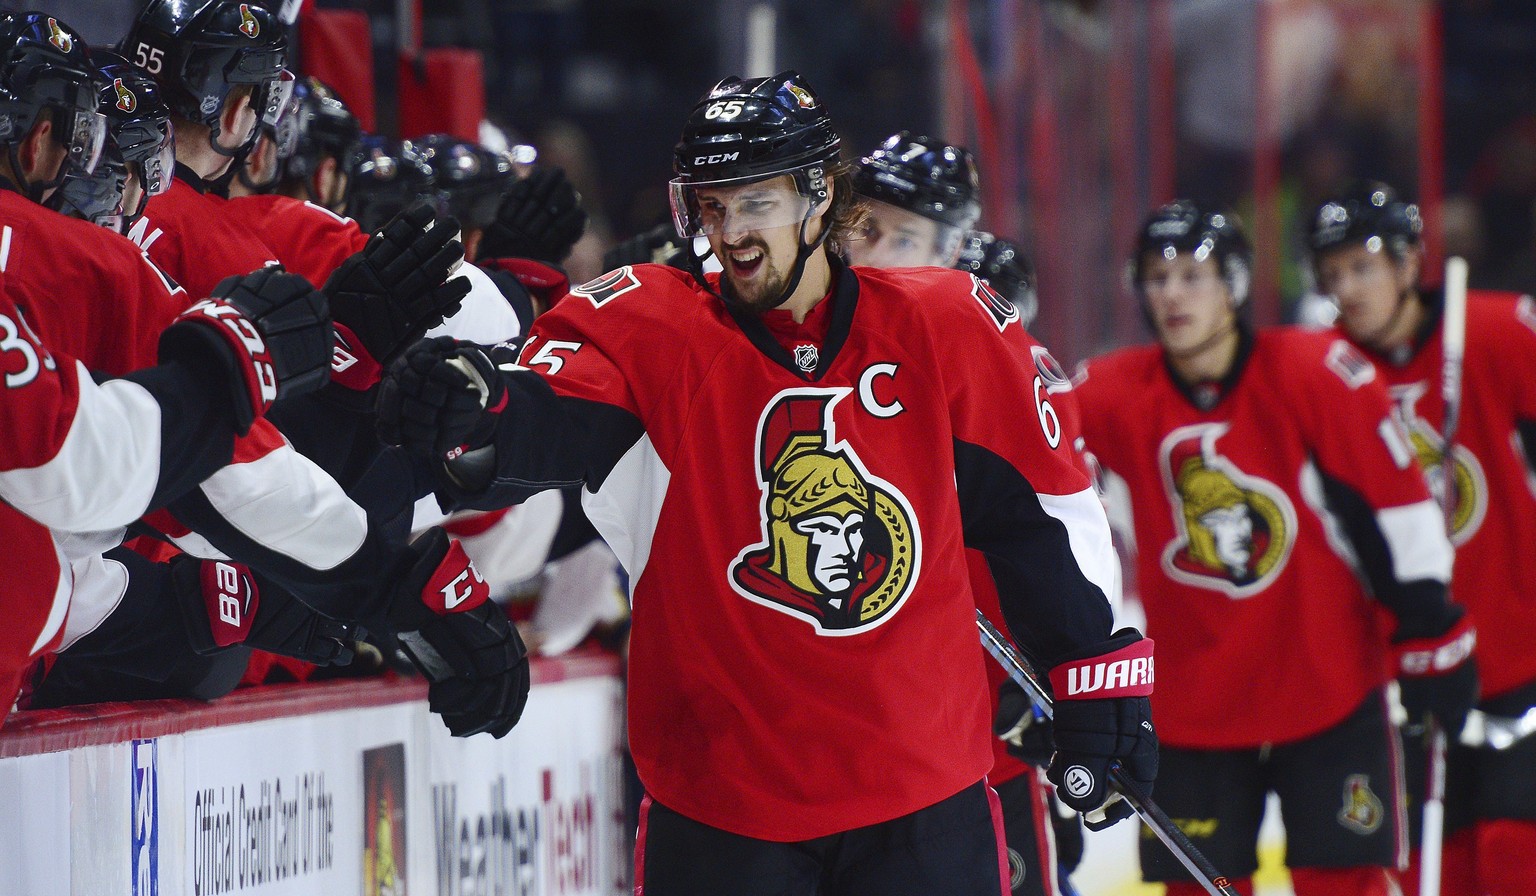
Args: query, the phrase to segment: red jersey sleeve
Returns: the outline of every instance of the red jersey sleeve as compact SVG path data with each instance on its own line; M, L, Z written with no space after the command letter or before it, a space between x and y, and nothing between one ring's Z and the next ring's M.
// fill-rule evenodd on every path
M1119 601L1119 569L1104 510L1075 452L1080 433L1071 383L1053 356L1024 330L1013 307L982 280L957 272L935 270L921 274L918 294L952 296L953 300L935 303L929 333L950 412L954 438L957 482L967 545L985 552L997 586L1005 620L1017 638L1045 661L1108 638L1112 623L1111 601Z

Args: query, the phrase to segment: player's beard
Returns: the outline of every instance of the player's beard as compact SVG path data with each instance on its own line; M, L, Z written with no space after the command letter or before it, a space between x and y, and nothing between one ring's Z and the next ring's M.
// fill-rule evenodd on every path
M756 314L761 314L777 307L788 297L783 294L788 284L788 274L780 270L773 264L774 256L762 240L750 239L723 251L721 283L726 296L742 308ZM730 252L757 247L763 254L759 269L744 290L734 275Z

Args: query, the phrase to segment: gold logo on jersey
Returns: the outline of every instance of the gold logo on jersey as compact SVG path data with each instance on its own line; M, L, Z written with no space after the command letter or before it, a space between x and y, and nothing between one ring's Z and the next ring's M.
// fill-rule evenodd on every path
M1485 475L1480 463L1472 452L1457 443L1452 446L1449 483L1447 482L1444 443L1437 429L1419 413L1418 403L1430 390L1424 381L1392 386L1390 390L1417 462L1427 478L1432 495L1442 507L1448 506L1446 488L1450 487L1449 502L1450 541L1458 547L1467 542L1479 530L1487 511L1488 493Z
M248 4L240 4L239 9L241 16L241 22L238 30L248 38L255 39L260 35L260 23L251 12Z
M1231 429L1228 423L1212 423L1182 427L1166 436L1159 450L1165 488L1171 504L1177 535L1163 551L1162 564L1165 573L1175 581L1222 592L1234 598L1246 598L1266 588L1283 569L1295 540L1297 519L1294 507L1283 491L1272 483L1246 474L1217 450L1217 441Z
M878 626L891 617L910 594L920 566L920 540L911 506L897 489L870 474L852 447L836 438L832 410L852 389L789 389L771 402L759 421L757 471L763 491L763 541L744 549L733 561L727 574L737 592L751 601L809 621L818 634L836 636L855 634Z
M132 113L137 108L137 100L133 92L124 85L122 78L116 76L113 80L113 89L117 98L115 104L116 108L126 113Z
M49 32L49 42L62 52L69 53L73 47L73 37L61 28L55 18L49 17L47 21Z
M1346 779L1343 790L1343 804L1336 818L1341 825L1361 835L1369 835L1374 833L1380 828L1386 814L1382 801L1372 790L1369 784L1369 775L1355 774Z

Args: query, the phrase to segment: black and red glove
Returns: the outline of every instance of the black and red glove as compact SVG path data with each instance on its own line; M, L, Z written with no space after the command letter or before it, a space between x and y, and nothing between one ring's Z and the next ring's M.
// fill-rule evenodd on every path
M1477 701L1479 690L1478 670L1475 656L1476 632L1471 619L1462 608L1452 605L1443 623L1433 627L1443 629L1430 636L1394 639L1401 702L1408 715L1408 727L1416 732L1431 718L1442 727L1453 741L1463 728L1469 713Z
M363 392L377 383L382 372L404 349L458 310L471 285L462 277L448 279L463 259L463 247L458 238L459 224L453 217L437 219L429 206L418 206L401 213L372 236L362 250L348 258L331 274L324 286L336 324L337 340L332 376L341 387Z
M263 590L247 565L227 560L203 560L183 554L170 561L172 589L181 608L190 644L196 653L207 656L238 644L320 665L347 665L354 656L353 643L358 633L350 626L322 615L281 589L271 585Z
M1103 829L1132 814L1132 809L1122 800L1111 800L1110 769L1117 763L1128 778L1150 795L1158 767L1158 741L1151 721L1150 700L1154 681L1153 642L1129 627L1116 632L1109 640L1058 660L1049 673L1054 697L1054 732L1056 751L1047 773L1063 803L1083 814L1102 810L1102 818L1090 814L1084 820L1091 830Z
M579 195L567 179L561 167L537 168L510 187L504 195L494 219L485 229L479 248L479 259L523 258L558 264L564 261L585 229L589 217L581 207Z
M452 735L461 737L489 731L496 739L505 735L520 719L530 689L530 676L526 647L500 607L489 599L489 587L459 544L435 527L411 544L407 558L412 564L396 581L386 612L386 626L429 682L429 708L440 715Z
M376 411L379 438L387 444L399 445L419 455L450 461L493 440L500 412L506 407L507 393L496 366L481 347L449 337L438 337L415 344L392 366L382 384Z
M1011 680L1006 680L1000 685L997 709L994 716L994 734L1005 743L1007 753L1035 767L1047 767L1055 749L1052 721L1037 709L1022 687Z
M329 380L333 335L326 297L299 275L284 272L280 267L267 267L244 276L226 278L216 286L211 297L198 302L179 315L159 337L159 360L184 360L199 369L216 369L230 385L237 432L242 434L279 399L316 390Z

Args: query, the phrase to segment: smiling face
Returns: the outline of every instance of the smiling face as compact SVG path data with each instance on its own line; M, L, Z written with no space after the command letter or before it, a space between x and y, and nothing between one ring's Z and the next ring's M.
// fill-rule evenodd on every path
M793 177L786 175L742 185L701 186L697 192L700 221L714 254L722 264L722 276L743 305L758 311L771 309L787 287L801 244L801 227L811 202L797 191ZM813 240L820 230L824 206L805 223L807 241Z
M925 266L949 266L954 260L944 258L940 251L942 225L935 221L885 202L866 200L869 218L862 237L849 241L847 252L851 264L879 268L899 268Z

